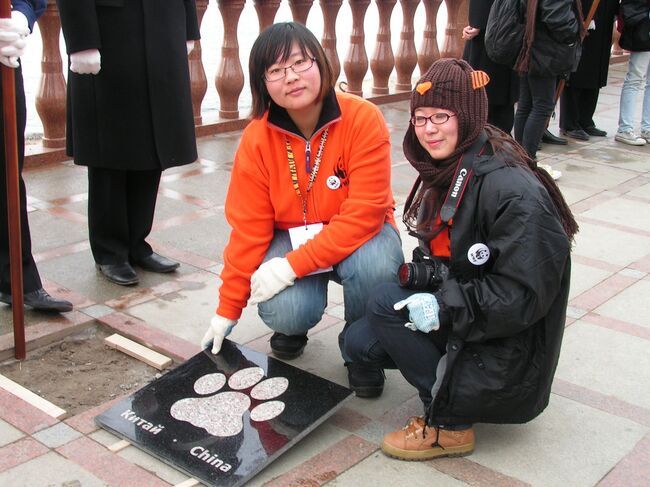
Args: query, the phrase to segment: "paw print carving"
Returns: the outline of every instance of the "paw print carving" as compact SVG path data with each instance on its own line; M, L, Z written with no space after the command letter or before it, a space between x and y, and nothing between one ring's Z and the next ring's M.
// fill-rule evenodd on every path
M263 380L264 372L261 367L250 367L236 372L227 381L224 374L220 373L207 374L197 379L194 385L194 391L201 395L210 395L209 397L187 398L176 401L170 409L171 417L181 421L186 421L197 427L203 428L213 436L226 437L237 435L243 428L243 414L251 407L251 398L262 402L249 411L251 420L258 422L270 420L278 416L283 412L285 405L281 400L271 400L285 392L288 387L288 379L281 377L270 378ZM233 390L216 393L227 384ZM240 391L251 388L249 395Z

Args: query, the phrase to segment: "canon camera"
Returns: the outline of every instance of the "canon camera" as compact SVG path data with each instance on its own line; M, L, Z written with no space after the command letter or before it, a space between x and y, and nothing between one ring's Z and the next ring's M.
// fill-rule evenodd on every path
M427 255L420 247L416 247L413 252L413 257L412 262L402 264L398 269L398 281L400 286L413 290L437 291L447 277L449 272L447 265L441 259L434 256Z

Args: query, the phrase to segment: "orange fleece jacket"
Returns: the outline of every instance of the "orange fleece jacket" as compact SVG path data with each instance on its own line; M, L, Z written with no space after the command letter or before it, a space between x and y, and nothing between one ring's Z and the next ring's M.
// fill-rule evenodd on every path
M222 283L217 314L230 319L238 319L250 296L250 277L262 262L276 229L284 230L303 224L302 204L292 185L285 140L289 140L293 150L301 193L307 200L307 223L323 222L325 226L319 234L286 256L298 279L316 270L337 264L381 231L385 221L394 224L394 201L391 189L391 169L389 133L382 115L375 105L354 95L337 93L336 97L341 113L340 117L328 121L315 132L310 141L312 167L325 127L329 129L318 173L310 193L306 194L309 175L306 170L306 142L303 137L282 129L268 121L269 111L260 119L253 120L244 131L235 158L225 206L226 217L232 229L229 241L224 251L224 267L221 274ZM341 183L339 189L329 189L327 179L332 176L338 177Z

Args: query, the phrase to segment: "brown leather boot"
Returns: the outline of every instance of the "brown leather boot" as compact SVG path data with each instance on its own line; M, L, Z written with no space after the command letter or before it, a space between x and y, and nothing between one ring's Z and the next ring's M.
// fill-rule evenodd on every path
M474 448L474 433L472 427L462 430L450 430L426 426L422 417L412 417L403 429L389 433L385 436L381 445L382 451L389 456L403 460L425 460L448 456L463 456L471 453Z

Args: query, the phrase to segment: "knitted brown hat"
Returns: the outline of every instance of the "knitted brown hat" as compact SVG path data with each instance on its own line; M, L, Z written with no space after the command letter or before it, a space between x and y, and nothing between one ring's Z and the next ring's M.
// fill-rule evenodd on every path
M411 95L410 112L412 117L416 108L423 107L431 107L449 110L457 115L459 132L458 145L453 153L444 161L436 161L436 166L446 166L457 159L476 139L480 134L487 122L488 101L484 86L489 82L489 77L483 71L474 71L468 63L462 60L445 58L434 62L424 75L418 81ZM427 179L416 163L424 163L431 164L431 158L418 141L413 127L410 123L402 145L406 157L421 173L424 179Z

